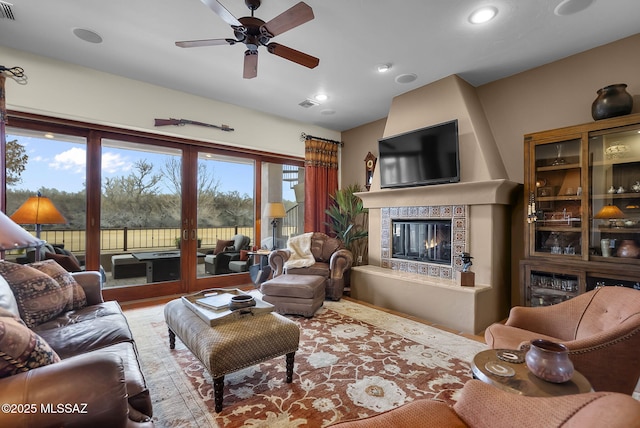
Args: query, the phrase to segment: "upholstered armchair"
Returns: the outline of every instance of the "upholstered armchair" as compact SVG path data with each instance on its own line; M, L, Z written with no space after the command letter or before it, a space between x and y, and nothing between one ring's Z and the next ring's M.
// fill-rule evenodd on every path
M405 404L395 409L367 418L339 423L331 426L338 428L400 428L427 427L450 428L489 428L542 427L583 428L596 427L621 428L640 427L640 403L631 397L623 394L608 392L596 392L555 397L530 397L517 395L497 388L477 380L469 380L461 391L459 399L452 407L441 401L422 399Z
M310 249L316 262L310 267L286 268L285 266L291 255L291 251L287 249L274 250L269 257L269 264L272 270L274 278L285 273L301 275L314 275L323 276L328 279L325 281L326 287L325 297L337 301L342 297L345 285L345 272L351 267L353 258L351 252L345 248L342 242L323 233L317 231L311 235L311 245Z
M230 273L229 263L232 261L240 261L241 250L249 250L250 237L240 234L236 234L229 240L217 240L216 247L210 254L206 254L204 259L205 267L205 272L216 275L217 274L221 274Z
M513 307L505 324L493 324L485 330L485 339L488 345L495 349L516 349L527 346L531 340L540 338L562 343L569 349L570 358L576 369L588 379L595 391L611 391L632 394L640 376L640 365L638 359L640 348L640 291L622 287L607 286L588 292L566 301L551 306L537 307Z

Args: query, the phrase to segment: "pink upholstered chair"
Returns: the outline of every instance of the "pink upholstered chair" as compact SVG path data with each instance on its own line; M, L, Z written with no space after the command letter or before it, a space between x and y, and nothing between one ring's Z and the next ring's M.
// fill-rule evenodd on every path
M532 397L522 396L501 390L478 380L471 380L466 383L456 404L452 407L440 401L423 399L411 402L400 407L372 417L335 424L334 428L412 428L416 427L453 428L492 428L537 427L587 428L591 427L626 428L640 428L640 404L631 397L623 394L608 392L597 392L556 397Z
M640 291L628 288L608 286L591 291L555 305L542 307L513 307L505 324L493 324L485 330L485 339L488 345L495 349L517 349L528 344L531 340L540 338L562 343L569 349L570 357L576 369L588 379L595 391L614 391L631 395L640 377Z

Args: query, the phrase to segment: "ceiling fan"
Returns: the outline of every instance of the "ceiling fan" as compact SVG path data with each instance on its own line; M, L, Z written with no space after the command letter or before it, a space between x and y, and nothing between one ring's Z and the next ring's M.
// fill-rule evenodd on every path
M195 40L174 42L176 45L183 48L243 43L247 46L245 54L243 77L248 80L257 76L258 46L265 46L268 52L309 68L315 68L319 63L319 59L281 44L269 41L274 37L313 19L314 15L310 6L303 2L298 3L266 23L261 19L254 17L254 12L261 4L261 0L245 0L245 4L251 11L251 16L237 19L221 4L216 0L200 0L223 19L233 30L236 38Z

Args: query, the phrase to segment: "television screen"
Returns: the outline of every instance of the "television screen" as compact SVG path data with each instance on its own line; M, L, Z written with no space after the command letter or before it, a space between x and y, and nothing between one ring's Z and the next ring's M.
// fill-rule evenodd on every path
M385 138L379 140L379 159L381 183L381 188L405 187L444 183L451 183L460 181L459 164L458 119L448 122Z

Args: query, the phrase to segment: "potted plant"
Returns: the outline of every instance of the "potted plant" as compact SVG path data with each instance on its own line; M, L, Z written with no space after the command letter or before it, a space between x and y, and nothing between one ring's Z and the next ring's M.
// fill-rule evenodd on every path
M365 264L368 250L368 209L364 208L362 200L355 193L363 191L359 184L354 184L342 189L338 189L335 194L330 196L334 203L325 212L330 218L330 222L326 223L334 234L339 239L344 243L345 247L351 251L354 259L352 264L356 265Z

